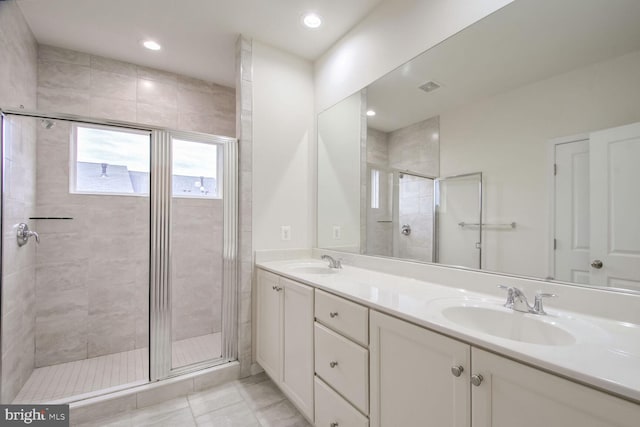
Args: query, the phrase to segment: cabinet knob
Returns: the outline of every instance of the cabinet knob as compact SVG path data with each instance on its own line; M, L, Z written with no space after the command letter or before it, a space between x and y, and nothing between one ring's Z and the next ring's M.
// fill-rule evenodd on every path
M590 266L596 269L601 269L603 266L604 265L602 261L597 259L591 262Z
M275 286L272 286L273 291L274 290L277 290L277 286L273 285Z
M330 425L330 427L338 427L339 425L339 423L337 422L331 422Z
M338 312L330 312L329 314L331 318L334 318L338 316Z
M273 289L278 292L282 290L282 287L276 286L274 286Z
M338 364L338 362L336 361L331 361L329 364L329 365L331 368L335 368Z
M451 373L456 377L460 377L464 370L463 366L459 365L457 366L455 366L451 367Z
M472 385L476 386L480 386L483 381L484 378L483 377L481 374L471 375L471 381Z

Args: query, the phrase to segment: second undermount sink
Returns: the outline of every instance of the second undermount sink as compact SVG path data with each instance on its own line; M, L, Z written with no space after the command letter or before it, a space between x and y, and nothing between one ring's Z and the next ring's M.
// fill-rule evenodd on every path
M445 318L460 326L498 337L521 342L540 345L561 346L574 344L576 340L573 334L559 326L551 318L518 312L499 306L493 306L477 304L454 305L443 309L442 313Z
M298 264L294 264L290 266L287 266L287 270L291 271L293 273L305 274L324 275L336 274L338 269L333 269L324 264L316 263L300 263Z

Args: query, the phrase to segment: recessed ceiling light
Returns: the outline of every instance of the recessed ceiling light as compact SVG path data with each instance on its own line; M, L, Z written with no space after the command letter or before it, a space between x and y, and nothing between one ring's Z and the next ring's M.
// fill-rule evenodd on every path
M313 29L320 27L322 24L322 19L318 14L314 13L308 13L303 16L303 22L306 27Z
M376 115L376 112L373 110L368 110L366 113L367 116L372 117Z
M157 51L161 49L161 45L158 43L152 40L147 40L143 42L143 46L148 49L151 50Z

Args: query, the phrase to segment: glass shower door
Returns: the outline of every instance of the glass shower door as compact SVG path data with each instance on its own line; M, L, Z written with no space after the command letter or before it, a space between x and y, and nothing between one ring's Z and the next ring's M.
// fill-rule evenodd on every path
M482 268L482 173L474 173L436 179L435 184L436 242L435 246L436 262L446 264L471 268Z
M222 358L223 231L224 223L223 164L224 146L214 138L172 132L172 149L171 276L172 305L171 309L172 369L211 361Z

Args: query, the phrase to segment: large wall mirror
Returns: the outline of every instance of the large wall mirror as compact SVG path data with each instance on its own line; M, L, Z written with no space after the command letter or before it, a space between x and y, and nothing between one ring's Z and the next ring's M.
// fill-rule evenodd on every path
M318 248L408 259L593 286L640 291L640 2L636 0L517 0L427 51L318 116Z

